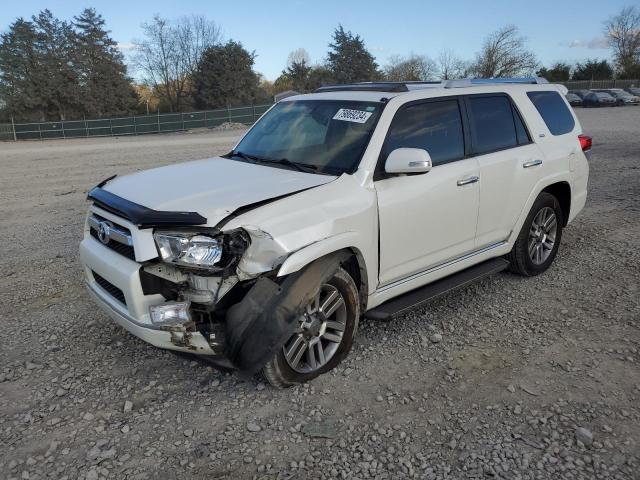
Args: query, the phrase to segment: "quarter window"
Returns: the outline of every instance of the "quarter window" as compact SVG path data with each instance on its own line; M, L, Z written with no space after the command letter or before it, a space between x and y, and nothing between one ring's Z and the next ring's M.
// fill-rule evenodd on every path
M471 129L475 153L481 154L517 146L518 141L511 103L508 97L500 95L494 96L468 97L469 118L473 128Z
M530 139L526 128L518 111L512 106L513 117L515 122L518 144L522 145L530 143Z
M387 155L397 148L418 148L426 150L430 155L434 166L440 164L464 158L464 137L461 116L458 101L454 99L409 105L398 112L389 130L385 151Z
M537 91L526 93L540 114L551 133L555 136L565 134L574 130L575 122L565 102L561 97L558 92L552 91Z

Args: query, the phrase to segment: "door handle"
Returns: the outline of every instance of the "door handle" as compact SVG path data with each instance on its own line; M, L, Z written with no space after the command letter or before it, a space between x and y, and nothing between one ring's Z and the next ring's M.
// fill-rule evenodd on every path
M537 160L530 161L523 163L523 168L528 168L540 165L543 163L542 160L539 159Z
M460 186L462 186L475 183L479 181L479 177L477 176L473 176L463 179L457 181L457 185Z

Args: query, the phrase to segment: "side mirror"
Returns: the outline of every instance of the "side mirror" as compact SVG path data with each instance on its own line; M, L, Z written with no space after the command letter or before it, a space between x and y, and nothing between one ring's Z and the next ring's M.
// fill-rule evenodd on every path
M426 150L417 148L399 148L392 151L387 158L385 165L385 171L388 173L402 174L419 173L425 173L430 171L432 167L432 163L430 155Z

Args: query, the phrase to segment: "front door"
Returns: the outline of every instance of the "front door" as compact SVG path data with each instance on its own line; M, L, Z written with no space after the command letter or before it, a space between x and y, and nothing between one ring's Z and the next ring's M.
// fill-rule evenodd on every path
M476 158L465 158L465 136L461 116L461 106L457 97L409 103L398 110L387 134L375 183L378 198L380 241L380 259L379 282L381 286L386 285L472 251L474 244L479 201L479 164ZM384 160L392 150L403 147L421 148L429 152L434 166L428 173L412 175L388 175L384 173Z

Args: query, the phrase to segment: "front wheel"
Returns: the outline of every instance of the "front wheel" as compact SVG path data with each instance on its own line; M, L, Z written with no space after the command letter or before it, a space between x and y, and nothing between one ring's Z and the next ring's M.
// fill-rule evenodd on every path
M340 267L331 278L321 285L319 292L312 300L298 320L298 326L294 333L263 369L262 374L273 387L282 388L309 381L320 375L336 367L350 351L357 328L360 314L358 290L351 276Z
M552 263L557 253L562 235L563 213L557 198L549 193L543 192L538 196L527 217L512 250L507 256L511 271L526 276L532 276L537 275L547 270Z

